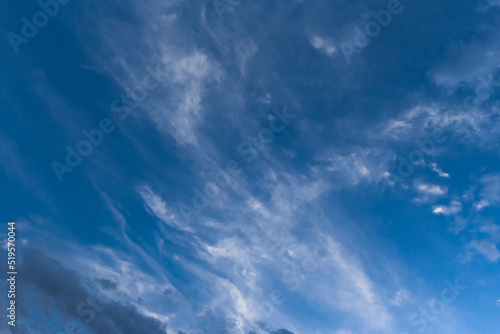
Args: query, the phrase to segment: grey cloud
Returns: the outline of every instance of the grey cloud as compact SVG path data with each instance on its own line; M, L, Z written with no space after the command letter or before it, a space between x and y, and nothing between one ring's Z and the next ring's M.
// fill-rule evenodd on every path
M84 281L73 272L65 268L47 254L38 250L32 249L23 254L23 261L20 271L24 274L19 276L20 283L23 287L34 286L36 291L42 298L34 298L32 302L37 303L36 308L48 314L49 305L55 307L59 313L76 322L83 322L84 318L79 318L76 312L78 305L86 302L88 298L96 296L98 291L88 291L84 286ZM111 300L100 312L96 312L94 319L87 324L88 328L94 333L111 333L134 334L140 333L165 334L165 329L163 329L161 323L155 319L144 316L133 306L120 304ZM109 289L113 287L112 282L99 282ZM31 327L37 320L32 319L26 313L26 318L30 320ZM65 332L63 327L60 332ZM25 294L24 299L29 298ZM46 301L49 297L51 302Z

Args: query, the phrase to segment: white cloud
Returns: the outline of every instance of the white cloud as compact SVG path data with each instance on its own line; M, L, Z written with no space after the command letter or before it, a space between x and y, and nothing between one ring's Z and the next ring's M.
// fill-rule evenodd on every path
M475 203L474 202L474 207L479 211L486 207L490 206L490 204L488 200L487 199L483 199L479 201Z
M415 139L426 140L430 140L434 131L439 130L443 132L441 136L444 141L440 143L435 142L434 149L428 155L434 155L442 152L450 141L450 136L468 146L478 147L482 149L494 148L496 144L495 140L500 134L500 122L497 117L500 113L498 109L494 107L484 110L471 110L459 105L455 105L451 106L443 104L434 103L432 104L418 105L407 110L395 117L381 122L371 130L370 137L373 140L380 140L380 138L386 138L411 143L416 146Z
M310 42L313 47L324 52L327 56L332 57L336 52L336 48L334 44L329 40L324 38L317 35L310 37Z
M438 167L436 163L430 163L429 165L433 171L437 173L440 177L447 178L451 177L450 176L449 174L444 172Z
M444 196L448 193L448 191L447 187L442 186L424 182L416 181L414 183L414 187L416 191L424 195L437 196L439 197Z
M146 186L139 190L139 193L148 206L153 212L157 217L167 222L168 218L169 218L166 206L165 202L147 186Z
M222 74L218 64L200 51L196 51L189 53L181 51L174 52L165 48L165 55L162 60L170 68L171 76L167 79L171 89L171 94L169 100L161 99L153 104L154 108L148 109L150 115L160 129L166 130L174 136L180 144L198 144L197 133L196 127L203 119L203 110L202 103L205 87L210 81L220 81Z
M177 215L167 208L167 204L160 196L153 192L149 186L138 187L138 192L142 198L152 214L170 226L179 229L184 230L188 230L188 227L184 225Z
M339 185L350 186L355 186L363 182L374 183L378 183L386 177L389 163L394 156L388 150L353 147L347 152L342 152L334 150L326 154L326 158L321 158L329 162L329 166L325 169L338 175Z
M324 300L330 307L350 313L362 321L369 328L383 329L387 331L391 328L392 317L378 294L378 290L375 284L368 276L358 259L352 256L349 256L342 246L329 238L329 244L332 260L325 263L328 269L326 277L332 277L326 281L323 277L307 287L309 298L316 300ZM324 295L324 291L329 291L328 295Z
M148 96L144 101L140 102L141 108L153 121L158 129L171 135L181 144L199 145L199 132L197 128L203 120L205 108L204 99L208 85L219 82L224 74L221 65L190 38L191 33L177 17L178 10L183 4L181 0L172 0L167 3L155 1L145 6L136 6L132 3L128 3L136 21L135 26L140 26L132 32L129 24L116 20L96 12L88 26L96 29L95 35L101 39L100 44L104 48L98 52L89 51L96 59L98 70L107 74L125 91L141 83L147 74L146 67L156 68L157 64L166 63L165 81ZM240 68L244 68L245 62L255 51L255 47L249 43L242 43L235 52ZM140 117L140 113L135 113L134 117Z
M442 205L433 206L433 213L436 214L441 214L446 216L453 215L457 213L462 211L462 205L460 202L456 201L451 201L449 205L448 206Z

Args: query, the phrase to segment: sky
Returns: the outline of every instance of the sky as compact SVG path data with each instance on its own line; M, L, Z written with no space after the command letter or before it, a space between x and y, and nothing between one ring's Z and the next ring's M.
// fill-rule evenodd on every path
M500 0L365 0L268 1L230 0L147 0L141 1L7 0L0 3L0 230L2 262L0 290L1 333L100 334L213 334L483 334L498 333L500 305L500 169L500 52ZM8 325L7 243L9 222L16 222L16 326Z

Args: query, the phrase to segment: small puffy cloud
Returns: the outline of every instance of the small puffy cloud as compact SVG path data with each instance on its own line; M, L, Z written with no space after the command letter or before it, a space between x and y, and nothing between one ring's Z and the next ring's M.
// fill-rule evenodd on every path
M456 201L452 201L448 206L442 205L433 206L433 213L436 214L441 214L446 216L453 215L457 213L462 211L462 205L460 202Z
M486 207L490 206L489 200L483 199L478 202L477 201L474 205L475 209L479 211Z
M335 53L336 53L336 49L333 43L321 37L316 35L316 36L311 37L310 42L313 47L324 52L325 53L330 57Z
M429 183L416 181L414 184L416 191L420 193L425 195L438 196L443 196L447 195L448 191L447 187L442 186Z
M448 192L448 187L434 184L426 182L416 179L413 183L413 188L417 193L417 197L413 199L413 202L418 203L431 203L436 202L438 198L447 196Z
M436 163L433 163L429 164L430 168L435 172L441 177L445 178L449 178L451 176L448 173L444 172L438 167Z
M323 40L322 38L318 36L315 36L311 38L310 42L313 47L317 49L319 49L323 47Z

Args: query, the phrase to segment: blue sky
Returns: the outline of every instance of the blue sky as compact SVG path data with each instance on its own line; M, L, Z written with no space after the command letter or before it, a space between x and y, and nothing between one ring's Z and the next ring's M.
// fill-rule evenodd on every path
M17 222L18 286L16 328L0 322L1 333L213 333L330 334L497 333L499 324L500 224L499 118L500 68L499 46L500 2L496 0L464 1L393 0L347 1L178 1L22 1L4 1L1 6L0 81L0 182L0 238L7 240L7 221ZM2 278L0 306L5 307L7 286ZM7 262L6 244L2 241L2 264Z

